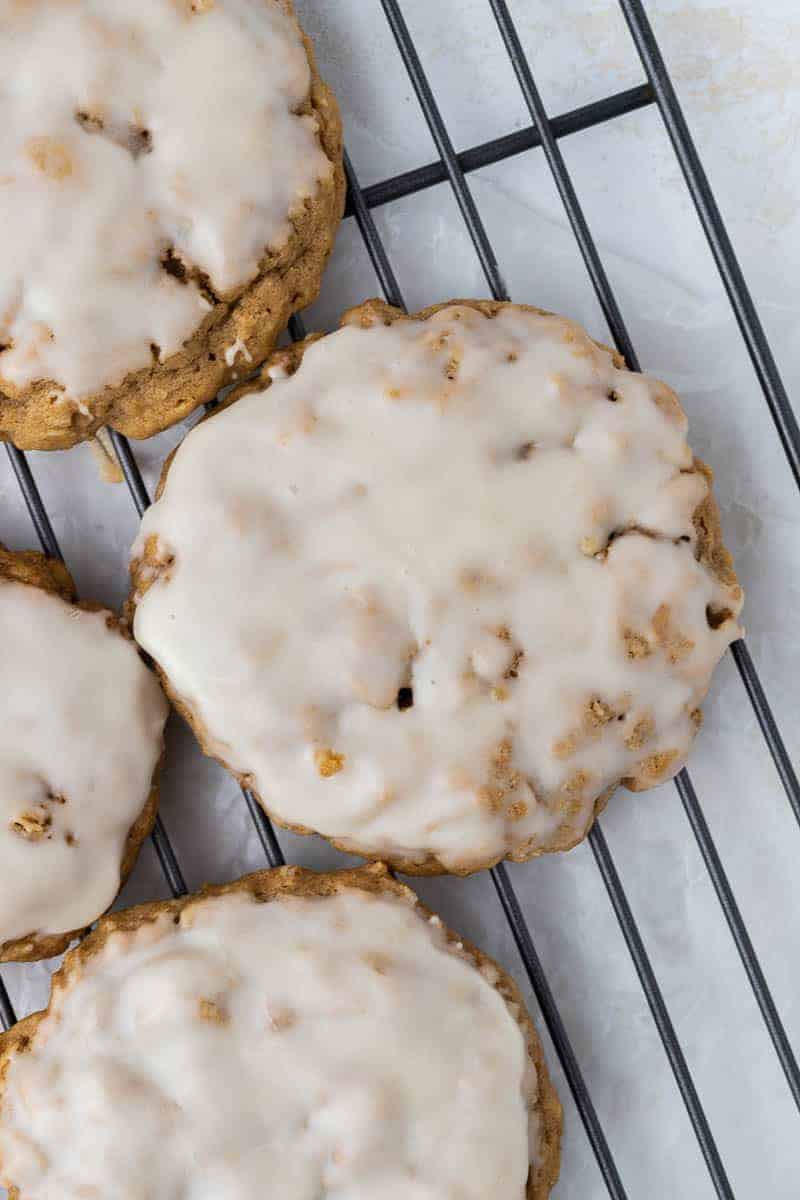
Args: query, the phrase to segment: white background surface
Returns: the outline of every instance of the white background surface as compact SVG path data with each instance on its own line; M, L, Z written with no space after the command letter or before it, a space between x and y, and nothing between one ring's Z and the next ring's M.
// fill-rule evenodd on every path
M656 109L652 107L560 143L644 366L676 386L689 413L694 448L715 466L726 535L748 595L745 617L749 644L790 748L800 761L798 604L800 600L799 498ZM673 785L637 797L618 793L602 822L737 1197L784 1200L800 1195L799 1119ZM650 0L649 10L790 393L800 387L800 156L798 146L800 12L793 0ZM586 848L510 870L629 1197L703 1199L714 1195L703 1161L591 853ZM800 1048L800 836L730 657L718 672L690 770L789 1036ZM365 185L437 158L378 0L299 0L299 8L343 107L348 148ZM533 150L468 178L513 298L568 313L600 337L608 336L540 151ZM405 14L457 150L530 124L486 0L403 0ZM641 81L644 75L617 7L602 0L512 0L511 7L551 116ZM227 879L264 863L237 786L202 755L177 720L171 727L162 812L190 886ZM126 555L138 525L126 488L101 483L91 451L85 448L30 459L82 594L118 604L126 589ZM409 307L488 291L450 190L444 185L375 212ZM489 877L421 883L419 891L453 925L525 979ZM308 315L308 327L330 327L343 308L379 291L354 221L343 226L321 299ZM593 1200L606 1192L546 1033L543 1037L566 1110L560 1200ZM0 539L20 549L37 541L5 459L0 464ZM46 996L46 966L3 969L20 1012L39 1005ZM123 897L129 903L167 893L149 845ZM285 836L287 858L309 865L336 865L343 858L316 841ZM177 431L135 448L151 487L163 456L180 435Z

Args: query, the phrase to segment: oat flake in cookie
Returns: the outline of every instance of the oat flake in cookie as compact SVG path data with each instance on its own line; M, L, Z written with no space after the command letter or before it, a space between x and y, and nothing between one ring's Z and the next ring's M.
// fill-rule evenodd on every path
M641 790L671 777L686 759L714 666L739 631L740 589L723 546L707 468L692 457L680 404L666 385L625 369L620 359L567 320L526 308L485 302L445 305L408 319L376 302L352 311L340 331L274 357L260 384L189 434L162 475L161 499L146 515L134 553L135 636L155 660L173 697L209 752L234 769L282 824L320 832L348 851L386 858L406 871L462 871L569 847L584 837L596 813L619 781Z
M512 981L488 959L456 938L380 865L322 876L295 868L264 871L196 897L144 906L109 916L67 960L55 980L49 1011L28 1018L0 1040L0 1177L20 1200L77 1200L84 1197L161 1197L165 1200L310 1200L317 1197L378 1200L545 1200L558 1174L561 1113L533 1027Z
M3 231L3 269L0 281L0 437L25 448L61 448L86 438L106 423L134 437L145 437L179 420L229 381L264 360L291 314L314 299L342 209L341 125L335 101L316 71L312 49L297 23L290 0L27 0L0 0L0 221Z
M155 776L162 750L167 705L154 674L144 665L133 641L123 633L112 614L98 606L76 603L71 579L64 565L33 552L13 554L0 546L0 961L28 961L62 953L75 935L97 918L113 901L153 823L157 804Z

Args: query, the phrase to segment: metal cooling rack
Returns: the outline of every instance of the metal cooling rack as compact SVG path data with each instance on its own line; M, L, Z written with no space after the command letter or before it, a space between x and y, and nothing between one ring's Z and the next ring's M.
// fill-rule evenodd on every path
M618 0L648 82L552 118L548 117L505 0L488 0L532 121L527 128L456 153L397 0L380 1L440 158L433 162L362 189L345 153L348 193L345 216L356 221L387 302L404 308L403 296L370 210L443 182L449 182L494 299L510 300L487 233L466 178L471 171L538 147L543 150L615 345L634 371L640 364L558 144L559 139L653 104L657 105L678 160L796 483L800 486L800 429L641 0ZM656 976L599 821L588 839L718 1197L732 1199L734 1194ZM626 1191L538 955L530 929L505 865L499 864L490 874L610 1196L616 1200L626 1200ZM800 1070L688 773L684 768L674 782L796 1106L800 1109ZM730 650L793 812L800 825L800 783L747 646L740 640ZM5 447L44 552L62 558L52 524L24 453L9 445ZM151 501L127 439L112 432L113 443L135 506L141 516ZM175 897L187 892L183 873L160 817L151 838L169 888ZM270 867L286 862L273 828L252 794L243 789L243 796ZM4 985L0 978L0 1020L7 1029L17 1018ZM300 317L290 321L291 336L297 340L306 334Z

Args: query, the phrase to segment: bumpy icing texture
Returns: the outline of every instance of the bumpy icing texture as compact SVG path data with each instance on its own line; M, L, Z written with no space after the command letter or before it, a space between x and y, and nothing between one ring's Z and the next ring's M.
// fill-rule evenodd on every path
M585 833L598 805L620 780L641 789L671 776L685 760L713 668L738 629L741 592L721 544L706 472L692 460L685 415L665 384L633 373L568 320L518 307L456 305L410 321L376 305L355 311L347 328L307 346L295 374L298 354L275 362L269 389L245 396L189 434L168 469L161 498L145 517L137 547L135 636L152 656L207 747L247 780L279 821L321 832L349 850L392 859L406 868L464 870L571 845Z
M387 881L385 894L366 892L332 875L307 884L299 872L293 891L258 904L258 875L211 899L151 906L106 921L87 949L69 959L47 1015L0 1043L0 1160L3 1177L23 1200L77 1200L87 1196L161 1197L165 1200L260 1200L278 1180L281 1200L487 1200L514 1200L543 1195L557 1168L558 1108L543 1067L540 1080L526 1042L535 1036L515 1003L508 1004L498 969L448 941L440 921L415 910L413 894Z
M0 959L37 957L65 949L56 936L85 928L109 906L119 889L122 861L133 854L147 830L143 827L133 841L128 836L144 812L152 824L155 798L150 796L154 772L160 757L167 706L156 679L141 661L135 645L118 630L105 610L90 611L66 602L61 596L8 578L10 558L19 576L46 569L40 555L10 556L0 548L0 628L2 635L0 718Z
M0 282L0 391L20 397L35 380L50 380L54 408L71 404L89 419L95 392L120 383L128 373L169 359L210 313L218 297L234 294L258 275L266 251L279 252L293 231L291 222L334 171L318 137L319 121L308 103L312 66L287 0L142 0L122 6L109 0L36 0L32 3L0 0L0 159L0 220L4 233L3 273Z

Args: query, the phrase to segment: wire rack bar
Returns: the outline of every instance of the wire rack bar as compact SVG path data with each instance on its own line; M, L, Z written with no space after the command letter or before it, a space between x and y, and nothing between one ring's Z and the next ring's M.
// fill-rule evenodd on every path
M0 1025L5 1032L9 1029L17 1022L17 1017L6 988L2 978L0 978Z
M547 115L516 29L511 19L505 0L489 0L496 21L546 158L610 331L618 349L633 370L639 370L639 362L599 254Z
M756 716L790 805L800 824L800 784L759 677L754 662L743 638L731 644L730 650Z
M380 0L427 124L439 152L450 184L495 299L507 300L509 296L493 250L473 197L459 164L455 150L435 100L397 0Z
M800 783L779 730L745 641L741 640L732 644L731 651L779 775L796 818L800 825Z
M9 443L6 443L6 451L26 504L30 516L43 551L50 556L64 560L53 528L25 454Z
M612 1200L626 1200L626 1193L584 1078L534 944L530 928L526 921L505 865L500 863L491 872L492 879L527 974L566 1077L600 1170ZM364 202L362 191L348 155L345 150L345 166L353 211L373 266L387 302L406 311L403 295L371 213Z
M648 82L576 108L551 119L551 126L554 136L559 139L607 122L654 103L655 96ZM439 160L362 188L362 195L365 205L371 209L417 193L447 181L448 177L443 162ZM492 139L458 153L456 157L463 174L468 174L483 167L497 163L541 145L539 133L533 125L524 129ZM353 216L353 197L349 196L346 203L345 216Z
M295 342L302 341L306 336L306 329L303 319L299 314L295 313L289 319L288 327L290 335Z
M626 1200L627 1195L562 1019L534 945L529 926L523 913L505 865L500 863L491 871L492 879L543 1016L569 1085L609 1195L614 1200Z
M619 309L614 302L608 280L560 151L548 127L548 118L541 101L505 0L489 0L534 123L540 133L543 148L580 247L589 275L618 347L628 344L626 356L633 369L640 369ZM688 773L684 770L676 782L703 858L711 877L736 946L796 1102L800 1101L800 1073L752 943L746 930ZM749 695L760 703L756 710L777 767L786 786L790 802L800 806L800 799L791 787L791 764L748 651L744 649L736 658L737 666L748 664L751 681L755 686ZM685 799L691 796L691 812Z
M140 519L149 507L151 502L139 468L127 439L116 430L109 428L110 437L126 483Z
M658 44L641 0L620 0L620 5L650 84L674 149L768 405L796 483L800 486L800 429L772 352L690 132Z
M796 1105L800 1108L800 1073L796 1059L786 1034L740 913L734 894L721 863L688 773L684 770L678 774L675 782L687 816L694 833L719 900L783 1070Z
M270 867L274 868L283 866L287 863L272 824L261 807L257 799L249 789L242 788L242 793L260 841L263 850Z
M733 1193L724 1168L661 991L636 924L599 822L595 823L589 835L590 845L607 888L636 970L667 1055L718 1196L727 1200L733 1200Z
M399 308L405 308L404 299L381 238L378 234L373 217L365 201L364 194L357 179L348 153L345 147L344 154L344 165L348 188L348 196L351 208L386 300L390 304Z
M186 894L188 890L184 877L160 814L157 814L151 835L151 839L164 875L174 899Z

